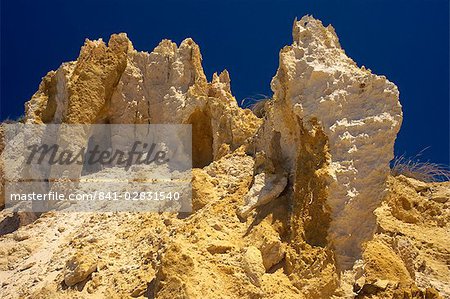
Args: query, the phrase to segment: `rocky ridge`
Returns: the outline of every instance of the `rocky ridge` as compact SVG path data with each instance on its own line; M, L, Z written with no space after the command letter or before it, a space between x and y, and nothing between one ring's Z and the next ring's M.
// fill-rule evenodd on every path
M97 298L149 297L155 298L437 298L450 296L449 248L450 218L448 183L427 184L402 176L389 176L389 162L393 156L393 147L402 119L398 90L394 84L352 61L341 47L334 29L307 15L293 24L293 45L284 47L280 53L280 66L272 81L273 99L266 101L259 118L249 110L240 108L231 93L230 76L226 70L208 82L202 68L200 50L193 40L187 38L179 45L165 39L150 53L136 51L125 34L112 35L108 43L87 40L76 61L62 64L60 69L47 73L33 98L26 104L25 123L113 124L168 123L193 124L193 214L182 216L168 213L45 213L36 220L35 215L1 212L1 239L0 272L1 294L3 298ZM87 134L79 143L89 142Z

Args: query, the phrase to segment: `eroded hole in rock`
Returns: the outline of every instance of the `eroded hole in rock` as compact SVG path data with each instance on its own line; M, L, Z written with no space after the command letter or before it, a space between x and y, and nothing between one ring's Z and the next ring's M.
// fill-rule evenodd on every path
M201 110L197 110L189 117L188 123L192 125L192 164L194 168L202 168L210 164L213 160L213 138L211 122L211 118L205 111Z
M93 126L93 131L91 134L87 143L87 147L86 154L94 151L99 152L112 151L111 131L111 127L107 126L97 127ZM100 171L104 168L104 165L97 163L90 163L89 159L84 159L81 175L86 175L94 173ZM109 124L109 119L104 119L97 122L97 124L105 125ZM99 132L94 130L100 130Z
M37 219L40 217L41 213L29 212L20 212L16 213L16 212L12 214L5 217L0 223L0 236L1 236L12 233L19 229L20 227L28 225L32 223Z
M14 214L4 218L0 223L0 236L1 236L12 233L13 232L17 230L20 226L20 220L16 213Z

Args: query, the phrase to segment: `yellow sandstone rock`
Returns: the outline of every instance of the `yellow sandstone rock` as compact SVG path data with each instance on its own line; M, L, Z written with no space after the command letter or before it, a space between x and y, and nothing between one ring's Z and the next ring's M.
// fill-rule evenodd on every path
M278 70L272 81L273 97L259 104L254 111L240 108L232 94L230 74L225 70L208 81L204 73L199 46L191 39L186 39L179 45L165 39L151 52L136 51L125 34L112 35L109 42L86 40L76 61L65 63L44 77L37 91L25 106L25 122L29 124L172 124L191 124L193 149L192 194L193 213L189 214L161 213L71 213L18 214L6 210L0 211L0 294L2 298L105 298L146 297L162 299L191 298L450 298L449 241L450 228L449 183L427 183L401 176L389 176L389 162L393 156L393 145L402 121L402 114L397 87L385 78L357 65L343 50L334 29L307 15L293 24L293 43L280 51ZM23 161L21 157L5 157L1 142L0 161L7 160L19 174ZM89 137L87 133L76 140L63 140L67 145L86 146ZM112 169L101 169L96 175L116 174ZM119 140L125 133L118 130L110 134ZM4 186L3 168L0 164L1 194ZM87 179L80 169L75 169L80 179Z

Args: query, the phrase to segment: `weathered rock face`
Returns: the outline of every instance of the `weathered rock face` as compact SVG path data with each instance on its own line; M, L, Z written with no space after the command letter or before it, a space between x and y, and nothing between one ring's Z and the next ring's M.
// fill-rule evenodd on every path
M88 278L89 275L96 270L97 266L94 258L90 256L83 256L79 254L69 259L66 264L66 268L64 276L64 283L68 286L73 286L82 281Z
M261 121L249 110L241 110L231 93L229 73L225 70L220 75L214 74L211 84L207 82L201 63L201 55L198 45L191 39L184 40L179 47L169 40L164 40L150 53L136 51L125 34L112 35L107 46L102 40L94 41L86 41L76 62L65 63L56 71L49 72L41 84L38 91L26 105L25 121L29 123L120 124L177 123L193 125L193 164L197 167L206 166L223 153L223 149L234 150L244 143L249 137L253 136ZM119 140L122 132L111 132Z
M293 24L293 44L280 50L280 67L272 82L273 98L258 106L258 117L249 110L240 108L231 93L230 76L226 70L208 82L203 71L199 47L189 38L179 45L165 39L150 53L136 51L125 34L113 35L107 45L102 40L86 41L76 61L62 64L60 69L47 73L33 98L26 105L25 123L135 124L176 123L192 125L193 161L192 200L194 212L190 216L165 213L47 213L30 226L16 214L0 213L0 281L2 297L65 298L69 297L232 298L424 298L439 298L438 291L446 296L450 294L448 266L449 184L431 185L401 177L389 177L389 162L393 154L393 146L402 118L397 88L385 78L358 66L345 54L332 27L308 16ZM76 141L76 146L84 146L90 137L86 134ZM110 168L91 175L106 175ZM122 132L112 132L113 137L120 139ZM386 189L389 193L381 204ZM68 145L75 140L64 140ZM437 238L428 238L434 232Z
M291 174L296 193L301 193L300 201L308 200L317 201L317 197L327 197L321 200L330 223L322 222L318 226L328 226L328 241L333 246L341 266L346 268L352 265L354 260L360 257L360 243L370 238L375 228L375 219L373 212L382 199L385 189L385 183L389 170L389 162L393 157L393 146L402 121L402 114L397 87L382 76L375 75L363 67L359 68L354 61L346 56L332 27L324 27L320 21L308 16L293 24L293 44L282 49L280 53L280 66L271 84L274 94L273 102L267 109L267 120L263 126L264 137L260 143L272 159L278 159ZM312 215L320 220L326 215ZM310 179L315 175L314 181L305 177L305 171ZM310 180L305 186L305 180Z

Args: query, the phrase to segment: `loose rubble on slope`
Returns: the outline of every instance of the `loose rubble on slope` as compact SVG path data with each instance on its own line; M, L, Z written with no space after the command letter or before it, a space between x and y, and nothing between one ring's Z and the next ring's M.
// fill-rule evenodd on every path
M272 81L273 97L261 106L257 116L250 110L240 108L231 93L230 76L226 70L208 82L202 68L200 49L192 39L186 39L179 45L165 39L150 53L136 51L125 34L112 35L108 43L87 40L76 61L62 64L58 70L49 72L26 107L25 122L31 124L65 123L72 124L134 124L175 123L192 125L193 164L192 179L192 213L188 215L171 213L106 213L48 212L41 215L4 210L0 212L0 297L8 298L281 298L450 298L450 183L425 183L403 176L390 177L389 161L393 158L393 146L402 121L402 113L395 84L363 67L359 68L344 52L332 27L307 15L293 25L293 45L284 47L280 53L280 66ZM87 144L89 139L87 135L76 142ZM94 174L101 177L108 169ZM120 130L113 135L120 140Z

